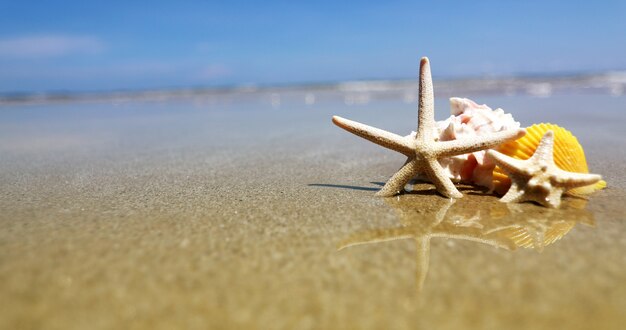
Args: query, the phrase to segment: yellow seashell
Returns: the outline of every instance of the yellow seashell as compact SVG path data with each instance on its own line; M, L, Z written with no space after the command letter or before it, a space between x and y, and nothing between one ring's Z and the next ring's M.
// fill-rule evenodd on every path
M555 139L554 150L554 160L556 165L563 170L571 172L584 173L589 173L583 149L575 136L569 131L557 125L546 123L539 123L526 128L527 134L522 138L502 144L497 149L497 151L517 159L525 160L531 157L536 149L543 135L549 130L553 130ZM510 186L510 181L506 173L496 166L493 172L493 176L494 192L501 194L506 193ZM606 187L606 182L602 180L592 185L571 189L568 193L577 195L584 194L588 194Z

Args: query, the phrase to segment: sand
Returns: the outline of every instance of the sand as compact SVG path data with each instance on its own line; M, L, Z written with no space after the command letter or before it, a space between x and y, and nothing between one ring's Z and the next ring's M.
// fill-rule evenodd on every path
M0 329L172 329L275 328L298 329L362 328L491 329L619 329L626 321L626 220L625 98L602 95L558 95L547 98L520 96L476 96L476 101L511 111L524 126L545 120L571 129L584 145L592 172L603 174L609 187L585 200L568 198L561 209L551 210L531 204L507 206L481 191L464 186L465 198L452 203L434 193L429 184L417 185L413 193L390 199L377 198L373 194L404 161L403 156L357 138L331 125L330 116L336 114L399 133L410 133L416 122L415 104L389 98L347 105L330 96L317 95L315 104L306 105L303 96L295 92L275 102L276 96L233 100L226 97L157 102L93 103L0 107ZM437 119L448 116L446 100L437 98ZM338 248L366 241L379 242Z

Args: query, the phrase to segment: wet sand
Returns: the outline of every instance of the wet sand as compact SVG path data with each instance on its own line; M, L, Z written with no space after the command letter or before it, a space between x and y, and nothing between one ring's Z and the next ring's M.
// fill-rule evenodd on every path
M399 133L408 133L416 126L416 105L392 98L349 105L319 94L314 104L306 106L303 95L293 93L276 102L274 95L260 100L207 100L20 106L0 107L0 329L106 329L115 328L160 329L182 328L309 329L349 328L524 329L532 328L619 329L626 321L626 196L624 176L626 172L626 98L601 95L560 95L544 98L521 96L474 96L475 101L511 111L523 126L549 120L573 131L585 148L591 172L603 174L609 187L585 200L568 198L561 209L551 210L531 204L505 205L480 190L464 187L465 198L453 203L435 194L428 184L417 185L414 192L386 200L373 195L404 161L403 156L357 138L331 125L330 116L336 114ZM449 116L446 99L436 99L438 120Z

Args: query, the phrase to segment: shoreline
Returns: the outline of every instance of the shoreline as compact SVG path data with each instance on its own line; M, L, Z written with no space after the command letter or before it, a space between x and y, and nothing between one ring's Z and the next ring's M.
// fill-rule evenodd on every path
M110 102L115 103L152 101L156 102L175 100L180 101L198 99L221 101L237 98L265 99L267 95L271 96L285 94L305 94L305 103L315 102L315 94L336 94L341 97L353 97L355 102L400 96L408 101L416 100L417 82L413 79L399 79L397 80L360 80L330 83L295 84L291 85L245 85L225 87L206 87L134 90L75 92L69 91L47 92L10 92L0 93L0 107L16 105L32 105ZM536 97L548 97L554 94L587 93L603 95L620 96L626 93L626 72L617 71L591 75L519 77L492 77L448 79L434 81L438 96L465 95L469 96L484 95L524 95Z

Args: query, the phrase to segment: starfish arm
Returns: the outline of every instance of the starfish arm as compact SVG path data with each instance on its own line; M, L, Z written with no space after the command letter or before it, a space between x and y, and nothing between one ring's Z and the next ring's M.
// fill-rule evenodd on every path
M432 139L432 131L435 127L434 110L434 93L431 72L429 61L427 57L423 57L420 62L419 87L418 121L416 139L419 141L423 141L426 139Z
M521 202L523 198L524 194L524 191L519 189L517 184L513 182L511 186L507 192L500 200L500 202L507 203L512 203Z
M475 138L467 138L463 139L437 142L438 155L446 157L469 153L494 147L508 141L517 139L525 135L526 133L524 129L512 129L493 133L488 135Z
M487 156L491 157L492 160L510 176L515 173L520 173L522 168L525 166L525 161L519 160L508 156L494 150L487 150Z
M401 153L408 156L414 155L414 142L411 138L404 137L370 126L353 121L337 116L333 116L332 120L335 125L358 136L384 147Z
M549 195L547 197L543 202L539 202L543 205L546 206L553 208L557 208L560 206L561 202L561 197L563 192L563 188L553 188Z
M540 141L539 144L530 159L533 160L540 160L550 164L554 163L553 162L554 135L553 130L548 130L543 136Z
M405 185L420 171L420 167L417 163L416 159L412 159L399 169L388 181L381 190L376 193L377 196L386 197L390 197L399 194L403 190Z
M601 180L602 179L601 175L596 174L580 173L570 172L555 168L555 177L553 180L552 184L558 186L568 189L591 185Z
M461 198L464 196L459 192L436 159L431 160L427 160L427 166L424 167L425 172L429 178L436 187L438 192L446 197L451 198Z

